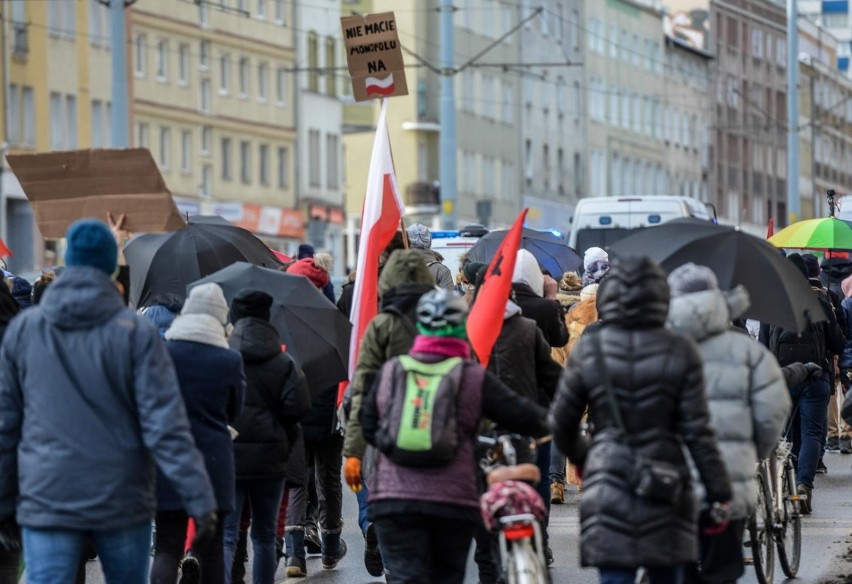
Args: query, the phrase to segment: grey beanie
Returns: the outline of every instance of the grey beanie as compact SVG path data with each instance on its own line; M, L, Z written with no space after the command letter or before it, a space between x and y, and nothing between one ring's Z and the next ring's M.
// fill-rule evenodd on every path
M717 279L715 273L708 267L689 262L672 271L668 278L668 282L672 297L675 297L702 291L719 288Z
M430 249L432 239L430 231L424 224L416 223L407 228L407 232L410 248Z

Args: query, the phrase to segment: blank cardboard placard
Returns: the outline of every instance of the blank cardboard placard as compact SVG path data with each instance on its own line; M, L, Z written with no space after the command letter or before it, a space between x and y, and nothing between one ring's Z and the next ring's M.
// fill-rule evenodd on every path
M121 213L126 215L125 229L135 233L172 231L185 225L154 160L147 149L112 149L108 150L82 150L6 156L10 165L32 205L37 224L44 238L62 238L72 222L89 216L106 222L108 211L117 218Z
M341 22L349 70L353 86L353 97L357 102L377 98L407 95L408 91L404 68L404 63L393 11L373 14L342 17Z

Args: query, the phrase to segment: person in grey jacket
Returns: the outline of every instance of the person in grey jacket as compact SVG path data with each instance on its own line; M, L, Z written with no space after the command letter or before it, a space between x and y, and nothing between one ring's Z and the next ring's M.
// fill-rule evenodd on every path
M434 279L435 285L441 288L449 290L455 288L455 283L451 272L449 268L443 264L443 257L439 254L431 249L432 239L431 233L427 227L419 223L416 223L407 228L407 235L411 249L416 251L422 256Z
M673 271L668 278L672 296L667 323L669 328L695 340L702 355L704 380L712 427L716 430L720 451L732 485L731 524L727 530L718 534L700 533L701 573L694 580L700 582L734 582L744 574L743 548L742 541L746 520L757 504L756 461L770 456L778 442L791 409L791 401L781 369L770 351L749 337L732 329L731 320L741 316L749 306L748 292L740 286L727 293L719 290L716 277L709 268L688 263Z
M126 307L111 277L117 270L117 246L107 225L94 220L81 220L70 227L67 233L66 271L47 289L40 305L18 316L10 325L0 352L0 522L6 531L15 520L22 526L28 583L37 584L73 583L85 540L92 539L108 583L143 584L148 578L151 523L156 511L155 483L157 466L174 487L199 527L193 547L204 548L216 534L217 506L202 456L193 442L174 367L155 327Z

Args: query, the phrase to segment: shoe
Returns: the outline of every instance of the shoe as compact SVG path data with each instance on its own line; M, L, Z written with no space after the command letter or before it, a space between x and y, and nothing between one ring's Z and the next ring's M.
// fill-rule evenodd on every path
M828 470L824 463L822 459L820 459L817 466L816 473L819 474L828 474Z
M836 452L840 450L840 440L836 437L829 437L826 443L825 448L826 452Z
M370 523L366 531L365 536L364 563L366 569L371 576L376 577L382 576L384 569L383 562L374 524Z
M553 553L551 549L547 544L544 549L544 555L546 563L549 566L553 564L554 562L554 558Z
M339 541L338 552L335 556L323 554L322 559L322 567L327 570L334 569L347 553L347 547L345 541L341 538Z
M801 514L808 515L812 513L812 489L804 485L798 485L797 490L797 495L799 496L800 510Z
M852 454L852 437L842 437L840 440L840 454Z
M307 576L306 561L304 558L288 557L286 561L286 576L289 578L298 578Z
M564 504L564 484L559 481L553 481L550 486L550 490L551 504Z
M198 560L190 551L185 556L181 562L180 573L178 580L178 584L200 584L200 565Z

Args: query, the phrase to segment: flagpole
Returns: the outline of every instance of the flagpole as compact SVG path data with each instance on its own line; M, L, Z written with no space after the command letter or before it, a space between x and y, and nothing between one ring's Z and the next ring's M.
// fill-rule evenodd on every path
M410 249L410 245L408 236L403 216L400 219L400 226L402 235L403 245L406 250Z

